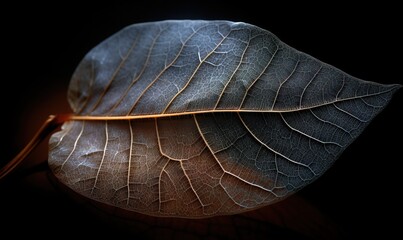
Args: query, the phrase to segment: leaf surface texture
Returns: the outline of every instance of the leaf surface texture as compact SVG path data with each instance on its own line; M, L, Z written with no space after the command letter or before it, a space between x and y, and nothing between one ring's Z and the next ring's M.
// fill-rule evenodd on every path
M360 80L291 47L282 42L270 32L249 24L224 21L162 21L128 26L104 41L89 52L77 68L70 83L68 99L76 116L113 117L113 120L76 120L65 123L61 131L53 135L50 140L49 164L57 177L76 192L100 202L149 215L198 218L243 212L276 202L294 193L319 177L329 168L343 151L387 104L399 86L379 84Z

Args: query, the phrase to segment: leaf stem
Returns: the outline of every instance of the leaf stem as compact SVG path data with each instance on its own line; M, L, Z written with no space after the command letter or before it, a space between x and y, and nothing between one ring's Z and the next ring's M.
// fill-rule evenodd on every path
M70 114L63 114L59 115L50 115L28 144L8 163L0 169L0 180L1 180L8 175L15 169L19 166L22 161L31 153L34 148L52 132L66 121L70 120L71 116Z

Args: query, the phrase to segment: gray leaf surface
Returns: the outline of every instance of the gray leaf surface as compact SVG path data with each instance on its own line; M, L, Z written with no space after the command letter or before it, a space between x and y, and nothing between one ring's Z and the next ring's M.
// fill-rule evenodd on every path
M104 41L89 52L77 68L70 83L68 99L76 115L84 118L65 123L61 131L54 134L50 140L49 165L59 180L75 191L91 199L128 210L156 216L170 216L196 218L237 213L250 210L276 202L294 193L321 176L379 112L386 106L399 85L386 85L360 80L291 47L282 42L270 32L249 24L224 21L162 21L128 26ZM86 117L113 117L109 120L86 120Z

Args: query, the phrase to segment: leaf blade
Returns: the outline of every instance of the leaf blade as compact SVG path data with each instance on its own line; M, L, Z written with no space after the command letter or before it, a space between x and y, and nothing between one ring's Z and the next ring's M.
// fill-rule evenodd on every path
M197 218L243 212L276 202L296 192L322 175L369 123L388 103L400 85L383 85L357 79L304 53L291 48L269 32L249 24L224 21L164 21L129 26L111 37L89 52L78 67L72 79L69 90L69 101L78 115L60 132L51 137L50 144L49 163L56 176L74 190L92 199L129 210L157 216L171 216Z

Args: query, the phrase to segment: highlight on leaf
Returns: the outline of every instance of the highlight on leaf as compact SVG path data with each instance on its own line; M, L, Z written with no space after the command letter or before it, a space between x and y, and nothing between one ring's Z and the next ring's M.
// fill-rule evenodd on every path
M49 145L49 166L60 182L87 198L120 208L149 215L191 218L200 218L244 212L274 203L287 197L319 178L360 134L370 122L389 102L399 85L386 85L360 80L289 46L268 31L249 24L224 21L202 21L182 20L145 23L128 26L110 37L91 50L78 66L71 80L68 92L68 99L74 113L63 125L61 131L52 135Z

